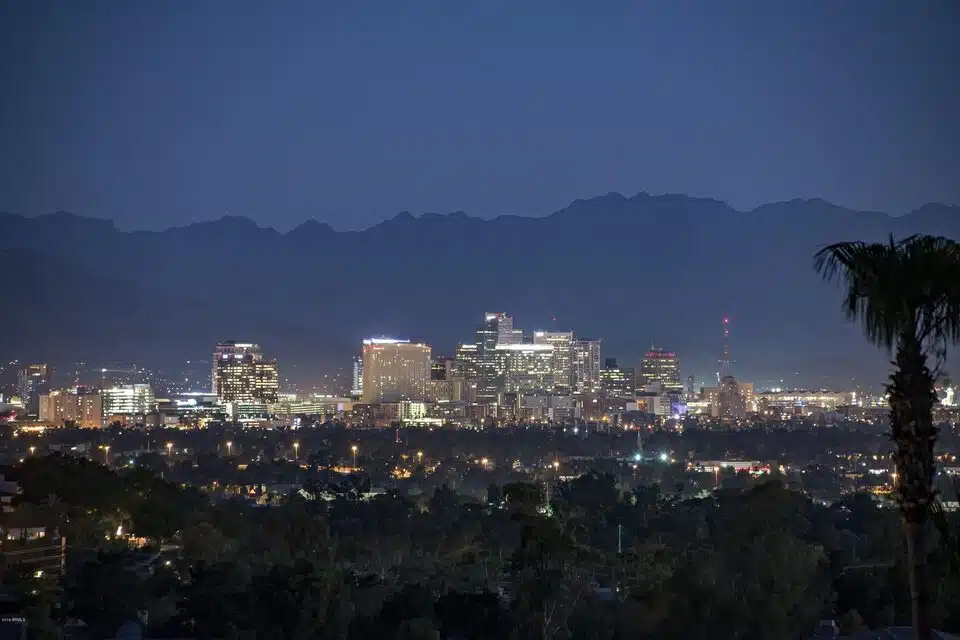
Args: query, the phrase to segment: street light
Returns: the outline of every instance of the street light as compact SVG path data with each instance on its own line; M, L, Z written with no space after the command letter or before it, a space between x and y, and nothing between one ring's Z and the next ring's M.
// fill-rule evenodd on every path
M298 441L293 442L293 446L295 453L295 459L298 459L298 454L300 445Z
M36 449L36 447L34 446L30 446L29 448L29 452L31 456L33 455Z
M167 452L168 458L171 457L172 453L173 443L171 442L167 442L166 445Z
M351 448L353 456L353 468L356 469L357 467L357 460L358 446L356 445L352 445Z
M225 443L228 451L228 457L231 457L232 453L232 445L233 445L232 441L228 441Z
M418 463L421 464L422 464L423 454L422 450L417 452Z
M109 455L110 445L104 445L104 449L105 463L108 467L109 465Z

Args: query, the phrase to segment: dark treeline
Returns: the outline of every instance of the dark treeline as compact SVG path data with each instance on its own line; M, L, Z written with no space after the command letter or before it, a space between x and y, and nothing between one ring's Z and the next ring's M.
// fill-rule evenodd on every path
M324 492L331 500L295 491L277 507L257 507L237 499L211 504L201 492L162 480L144 467L117 474L91 461L54 455L34 458L7 472L23 487L19 505L42 506L69 542L67 575L42 583L8 569L4 584L18 585L38 638L72 620L83 620L89 638L109 638L124 621L144 619L151 637L242 638L686 638L805 638L823 618L834 618L848 631L910 622L898 512L879 508L869 495L858 494L828 507L817 504L775 478L743 490L723 489L699 500L667 496L655 484L625 488L614 475L592 472L558 485L518 483L488 487L486 501L465 497L444 486L414 499L394 492L364 499L364 480L354 475L312 490ZM952 522L941 512L935 522L943 526L930 552L935 587L932 614L939 629L960 629L960 568ZM148 547L131 551L126 534L148 539Z

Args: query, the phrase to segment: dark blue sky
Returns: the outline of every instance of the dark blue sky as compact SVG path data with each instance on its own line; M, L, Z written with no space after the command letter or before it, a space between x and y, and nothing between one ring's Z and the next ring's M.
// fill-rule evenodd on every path
M61 209L115 219L122 228L158 228L234 214L285 230L310 217L344 228L361 228L403 210L545 214L575 199L611 191L679 192L721 198L740 208L795 197L821 196L845 205L901 213L930 200L960 203L960 3L950 0L564 2L560 1L406 2L85 0L81 2L0 1L0 209L30 215Z

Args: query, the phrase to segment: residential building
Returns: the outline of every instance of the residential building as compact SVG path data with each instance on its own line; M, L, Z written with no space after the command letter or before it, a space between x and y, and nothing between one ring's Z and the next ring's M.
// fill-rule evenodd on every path
M39 411L39 419L43 422L47 422L60 425L68 423L85 428L97 428L102 426L103 418L103 397L98 393L79 393L75 391L61 391L47 393L40 396Z

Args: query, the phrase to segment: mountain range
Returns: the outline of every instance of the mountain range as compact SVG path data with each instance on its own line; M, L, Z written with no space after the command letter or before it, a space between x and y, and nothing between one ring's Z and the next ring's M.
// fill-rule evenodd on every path
M812 269L812 255L821 245L842 240L879 240L922 232L960 239L960 207L932 203L902 216L847 209L819 199L778 202L742 212L716 200L684 195L612 194L580 200L546 217L502 216L488 221L461 213L412 215L407 211L363 231L340 232L313 219L284 234L237 216L160 231L120 231L109 221L61 212L33 217L0 212L0 285L7 296L0 319L0 358L55 362L123 360L172 369L184 361L207 359L218 340L254 340L279 361L282 376L313 384L321 374L347 368L362 339L371 335L415 336L429 340L437 354L452 353L456 343L470 340L485 311L507 311L526 332L537 329L574 330L579 336L602 338L602 355L633 365L652 344L679 352L684 377L692 373L700 384L711 379L722 351L722 317L731 318L730 347L736 376L762 384L841 387L881 384L887 372L886 356L864 342L857 328L841 318L838 289L822 282Z

